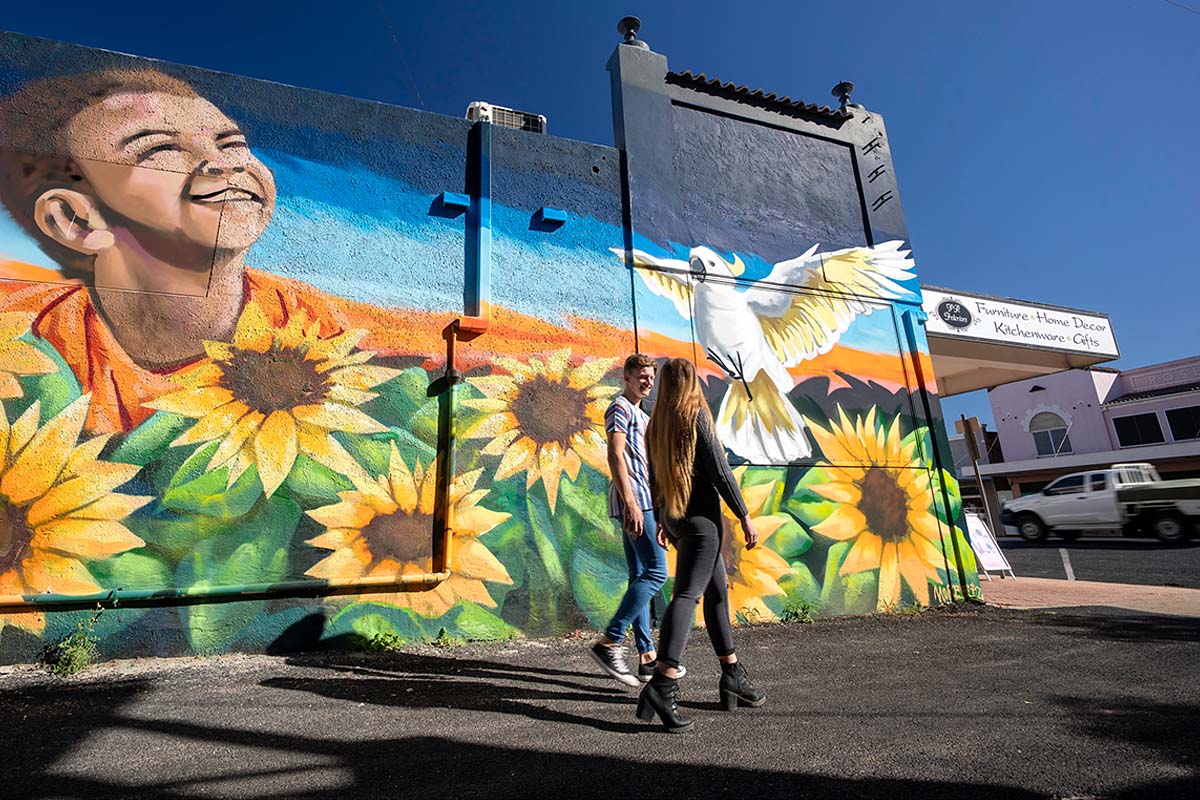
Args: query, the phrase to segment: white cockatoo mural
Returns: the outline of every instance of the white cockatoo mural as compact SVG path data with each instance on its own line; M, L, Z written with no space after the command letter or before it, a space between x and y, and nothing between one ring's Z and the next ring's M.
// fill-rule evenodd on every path
M726 374L729 386L716 417L717 429L727 449L752 463L782 464L813 455L800 414L787 396L795 384L787 369L829 351L858 316L869 314L883 302L911 294L902 284L915 278L914 263L902 240L819 253L817 244L798 257L775 264L767 277L745 290L734 281L746 267L736 253L731 263L706 246L691 247L687 260L657 257L636 249L632 253L633 266L650 291L671 301L680 315L692 321L698 346ZM622 259L625 251L612 249Z

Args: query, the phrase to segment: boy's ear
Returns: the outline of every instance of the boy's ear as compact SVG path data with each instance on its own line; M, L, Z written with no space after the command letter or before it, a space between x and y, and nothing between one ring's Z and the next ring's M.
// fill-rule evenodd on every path
M34 218L38 227L44 235L56 242L83 255L92 256L114 245L115 239L92 200L86 194L66 189L52 189L45 192L35 201Z

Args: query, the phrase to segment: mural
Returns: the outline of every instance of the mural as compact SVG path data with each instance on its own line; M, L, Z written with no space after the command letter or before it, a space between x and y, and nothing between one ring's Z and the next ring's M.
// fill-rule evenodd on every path
M0 661L29 660L88 612L17 604L14 597L87 595L108 590L171 591L194 597L249 586L288 586L279 596L234 602L119 605L100 619L101 648L109 655L197 653L308 646L375 636L501 638L599 627L610 617L625 587L623 548L607 512L603 409L619 389L619 363L631 351L695 357L765 545L749 552L727 537L734 615L742 622L772 620L805 602L833 614L950 600L961 566L973 576L952 478L930 468L931 429L910 411L918 386L905 358L928 358L899 344L896 303L909 301L916 284L907 244L827 248L815 242L773 265L755 251L721 256L717 245L677 246L637 234L627 251L617 150L512 131L492 131L489 328L446 361L445 326L463 313L473 222L441 199L474 170L467 122L5 34L0 79L0 459L0 636ZM453 519L451 577L426 590L396 583L377 592L304 598L299 587L328 588L431 572L439 519ZM539 208L565 208L566 225L539 224ZM464 375L450 398L445 378L448 365Z

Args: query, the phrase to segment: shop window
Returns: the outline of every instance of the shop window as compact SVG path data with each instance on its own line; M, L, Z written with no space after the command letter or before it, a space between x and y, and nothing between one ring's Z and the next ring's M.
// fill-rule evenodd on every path
M1153 413L1140 414L1113 418L1113 425L1121 448L1150 444L1161 443L1165 441L1157 415Z
M1167 419L1173 440L1178 441L1200 439L1200 405L1174 409L1166 410Z
M1029 431L1033 436L1038 456L1051 456L1071 453L1072 449L1068 433L1068 424L1058 415L1051 412L1041 412L1033 416L1030 422Z

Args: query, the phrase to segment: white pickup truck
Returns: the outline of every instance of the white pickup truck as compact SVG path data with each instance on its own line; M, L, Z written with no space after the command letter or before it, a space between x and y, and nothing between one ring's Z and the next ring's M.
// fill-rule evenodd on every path
M1067 541L1074 540L1084 530L1119 530L1128 535L1150 534L1164 542L1173 543L1186 539L1200 522L1200 480L1163 480L1151 464L1131 463L1062 476L1048 485L1039 493L1023 496L1003 504L1001 517L1005 525L1016 525L1020 537L1032 542L1044 540L1050 530Z

